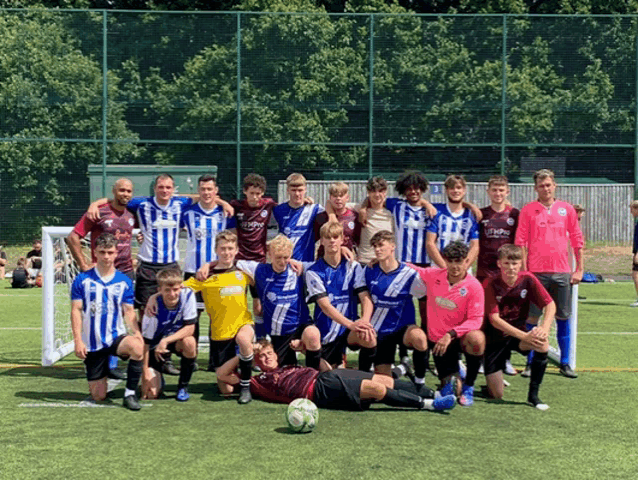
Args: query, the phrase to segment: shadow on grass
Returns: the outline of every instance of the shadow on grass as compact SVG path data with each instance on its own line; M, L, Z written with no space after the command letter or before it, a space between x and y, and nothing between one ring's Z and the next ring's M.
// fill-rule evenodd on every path
M275 432L280 434L289 435L303 435L307 433L312 433L310 432L295 432L286 427L279 427L274 429Z
M86 378L83 366L71 367L46 367L40 366L38 367L27 367L13 368L6 370L0 371L0 376L19 377L44 377L71 380L76 380L80 378Z
M88 391L84 392L76 392L62 391L46 392L38 391L40 392L28 391L20 391L15 393L15 396L40 402L44 402L49 401L53 402L66 401L81 401L86 400L89 396Z

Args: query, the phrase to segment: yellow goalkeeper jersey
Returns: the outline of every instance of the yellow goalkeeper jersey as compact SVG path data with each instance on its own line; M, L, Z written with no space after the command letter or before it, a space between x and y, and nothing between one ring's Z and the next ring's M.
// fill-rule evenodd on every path
M211 339L217 341L233 339L242 326L253 323L248 307L246 288L250 283L250 277L233 267L234 268L222 271L213 271L207 280L201 282L192 277L183 284L197 292L201 291L206 310L211 320Z

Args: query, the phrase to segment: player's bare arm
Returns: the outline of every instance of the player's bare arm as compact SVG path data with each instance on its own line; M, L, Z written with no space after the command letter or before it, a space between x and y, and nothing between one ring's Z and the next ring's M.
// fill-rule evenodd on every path
M447 333L437 341L432 351L434 355L444 355L448 347L452 341L452 337L450 333Z
M573 250L574 256L576 263L576 267L574 271L571 275L571 284L577 284L581 282L583 277L584 269L584 265L582 251L581 247Z
M219 388L222 395L228 395L233 393L235 386L240 384L240 377L235 373L239 365L239 357L237 356L229 360L220 367L216 368L216 374Z
M477 259L479 254L479 240L477 239L472 239L469 243L469 250L468 255L466 259L466 264L468 267L472 265Z
M81 271L87 271L95 265L89 262L88 262L82 251L81 239L79 235L75 232L71 232L65 240L73 258L76 262Z
M480 209L477 205L474 204L469 202L463 201L462 204L463 207L469 209L476 219L477 223L481 221L483 217L482 213Z
M215 202L218 205L222 207L225 215L230 218L234 215L234 209L230 204L219 197L216 197ZM236 233L236 229L231 229L232 233Z
M431 261L439 267L441 268L445 268L445 262L436 244L437 234L433 232L427 232L426 237L426 250Z
M434 205L432 204L428 201L422 198L421 198L417 204L425 209L429 217L434 218L438 212Z
M87 349L82 339L82 300L73 300L71 307L71 324L74 341L74 352L77 357L83 360L86 359Z
M552 325L554 321L557 308L555 303L556 302L552 301L546 305L543 314L543 319L542 324L538 327L543 333L546 339L549 334Z
M139 341L143 342L142 332L140 331L133 305L125 303L122 306L123 316L128 329L134 337L137 337Z

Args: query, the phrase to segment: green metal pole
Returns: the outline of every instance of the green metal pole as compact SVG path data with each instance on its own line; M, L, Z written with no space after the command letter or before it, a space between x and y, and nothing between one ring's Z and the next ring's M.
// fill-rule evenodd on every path
M237 14L237 80L236 87L237 91L236 96L237 109L236 140L236 158L237 168L236 177L237 199L241 198L241 14L239 11Z
M103 11L103 78L102 101L102 197L106 197L106 177L107 155L107 119L108 97L108 91L107 74L108 70L107 53L107 11Z
M506 131L506 106L507 96L506 92L507 84L507 15L503 15L503 26L502 49L502 97L501 120L501 160L500 171L501 175L505 175L506 171L505 166L505 153Z
M373 173L373 143L374 139L373 132L373 110L374 88L374 14L370 14L370 32L369 75L369 128L368 151L368 176L371 177Z

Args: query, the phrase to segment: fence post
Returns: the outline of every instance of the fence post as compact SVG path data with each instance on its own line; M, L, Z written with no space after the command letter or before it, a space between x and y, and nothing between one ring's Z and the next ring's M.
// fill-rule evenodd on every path
M108 88L108 73L107 50L107 11L103 9L103 56L102 60L103 76L102 103L102 197L107 197L106 182L107 152L107 128Z
M501 175L506 175L505 162L505 153L506 131L506 105L507 97L506 93L507 83L507 15L503 14L503 19L502 54L502 93L501 124L501 160L500 171Z
M373 118L374 80L374 14L370 14L370 28L369 32L370 36L369 55L369 128L368 151L368 177L372 177L373 171L373 143L374 139L373 132Z
M236 190L237 192L236 197L241 199L241 17L242 13L237 11L237 81L236 86L237 90L236 101L237 105L236 144L236 160L237 164L236 173Z

